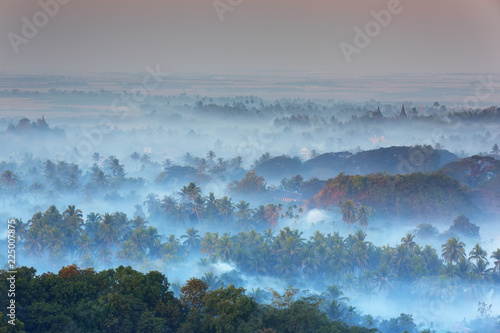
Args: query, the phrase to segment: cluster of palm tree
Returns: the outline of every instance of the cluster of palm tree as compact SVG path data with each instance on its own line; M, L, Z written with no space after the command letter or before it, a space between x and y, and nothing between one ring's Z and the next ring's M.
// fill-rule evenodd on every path
M347 200L340 204L342 219L349 227L357 222L359 226L364 227L368 226L369 218L371 214L371 208L364 206L357 207L352 200Z
M203 237L197 237L197 249L211 261L221 260L235 263L243 273L259 276L264 275L283 278L292 283L305 279L309 281L319 281L326 284L341 284L346 291L355 291L369 295L378 292L389 295L394 288L408 282L417 284L432 278L436 284L443 283L449 284L450 268L448 252L443 252L441 261L435 248L428 245L421 247L414 240L415 236L409 233L402 238L400 243L394 247L388 246L377 247L366 240L366 232L358 230L344 239L337 233L326 235L318 231L308 240L302 238L302 233L297 230L292 231L287 226L275 236L270 228L261 234L254 231L241 232L236 235L212 233L207 232ZM453 278L460 278L452 283L456 288L468 292L470 288L462 286L472 283L476 284L500 282L500 248L491 256L495 261L495 268L487 268L487 255L477 243L467 260L458 262L453 268ZM442 247L447 248L455 241L451 239Z
M52 266L57 268L66 260L73 260L78 259L82 267L93 267L97 265L107 268L115 258L124 263L143 260L147 257L152 259L161 257L163 243L162 245L156 228L147 225L146 221L141 217L129 220L125 214L121 212L111 214L107 213L102 216L93 212L87 215L88 220L84 221L82 211L71 205L61 214L55 206L51 206L44 213L38 212L25 224L21 220L17 220L17 232L25 254L40 261L47 260Z
M18 178L17 180L17 175L13 172L9 170L5 170L2 174L2 184L4 184L9 190L15 187L17 184Z
M275 204L261 205L252 209L249 202L242 200L238 203L233 203L231 198L227 196L216 198L214 193L210 192L207 196L203 196L201 189L193 182L181 188L176 197L172 195L166 195L160 200L157 194L152 193L148 195L144 204L147 208L149 214L149 218L156 220L167 220L177 225L183 225L187 226L188 222L193 222L212 225L221 224L232 224L241 230L264 229L267 227L274 229L278 228L280 220L284 218L295 219L299 216L295 214L298 210L296 205L289 206L286 212L281 204Z
M31 193L36 194L48 188L51 188L58 191L74 191L79 189L80 185L82 172L78 165L61 161L55 163L50 160L38 164L31 160L23 164L24 168L16 166L17 164L9 165L10 169L3 169L1 183L9 193L16 191L21 193L26 189ZM32 180L32 184L28 186L25 185L27 179ZM25 176L22 180L19 175ZM40 169L44 173L39 173ZM17 171L14 169L20 169Z
M446 263L444 270L449 278L461 278L466 280L491 282L500 275L500 249L495 250L489 258L493 259L494 267L489 268L488 253L477 243L469 253L468 257L467 257L464 243L459 240L459 238L451 237L446 243L442 245L442 256Z
M221 157L216 158L217 156L214 151L209 151L205 157L197 157L188 152L182 156L183 166L192 168L196 171L198 182L219 181L225 181L234 177L232 177L236 172L240 174L243 162L243 156L237 156L227 160ZM177 166L171 159L168 158L162 162L163 172L158 177L162 178L162 176L167 175Z
M286 227L278 231L269 228L260 233L254 230L241 231L236 234L211 232L201 235L195 227L188 228L183 236L170 235L165 240L140 216L130 219L122 212L99 214L91 212L84 221L82 211L71 205L61 214L53 205L44 212L37 212L27 223L17 220L17 231L24 254L36 260L49 262L57 268L65 261L78 260L81 267L107 267L115 262L141 265L155 260L166 263L188 260L193 255L202 255L201 264L220 261L232 263L237 266L240 272L258 277L266 276L281 278L295 285L301 280L316 281L320 286L339 285L348 293L355 292L370 295L377 293L389 295L404 284L411 283L416 287L429 284L428 289L437 295L478 294L490 284L500 282L500 248L490 255L477 243L466 257L465 244L456 238L450 238L442 247L441 259L436 250L428 245L422 247L415 242L415 236L410 233L401 238L401 243L395 246L376 246L367 240L367 233L358 229L344 238L337 232L327 234L317 231L308 239L304 238L302 232ZM199 188L193 183L182 189L180 203L173 206L193 204L201 196ZM233 220L252 219L255 214L245 202L240 202L237 212L230 209ZM272 226L272 220L278 218L275 211L262 206L260 215L265 225ZM200 209L200 218L207 208L205 204ZM494 267L489 267L489 259L493 260ZM217 276L211 276L210 280L217 281Z
M2 177L0 185L0 191L5 191L10 194L17 193L23 193L37 195L45 193L49 196L53 196L57 193L78 193L83 190L89 196L99 195L107 192L102 190L113 190L117 189L121 186L133 183L144 183L144 179L138 178L126 178L125 167L116 156L112 155L106 158L101 157L97 152L91 156L94 163L88 171L84 173L77 164L62 161L56 162L48 159L43 162L39 159L35 159L28 154L21 164L0 162L0 170Z

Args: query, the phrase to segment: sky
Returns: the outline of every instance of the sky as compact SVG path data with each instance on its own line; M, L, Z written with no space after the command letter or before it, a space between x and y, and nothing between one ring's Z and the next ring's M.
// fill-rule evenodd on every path
M0 71L30 73L144 72L146 67L159 65L163 71L173 73L260 73L283 72L328 73L364 75L380 75L400 73L471 73L500 72L500 0L403 0L396 6L397 0L214 0L66 0L62 0L52 16L43 14L42 4L53 3L57 0L0 0ZM369 45L355 46L356 26L364 33L367 24L373 28ZM384 27L376 22L371 12L387 11L389 7L396 8ZM40 21L38 31L28 38L22 33L26 22L33 24L36 18ZM351 52L347 58L340 45L351 45Z

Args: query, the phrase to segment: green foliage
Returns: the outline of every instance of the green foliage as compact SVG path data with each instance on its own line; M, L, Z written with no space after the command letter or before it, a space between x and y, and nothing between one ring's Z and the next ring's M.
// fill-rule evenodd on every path
M389 213L393 216L434 217L448 216L457 211L463 211L465 207L470 206L467 191L455 180L440 173L432 173L428 174L416 173L393 176L381 173L364 176L347 176L341 173L336 178L328 180L326 186L308 203L312 206L329 210L341 202L345 203L350 200L372 208L381 213Z
M480 227L470 222L470 221L465 215L461 215L454 220L452 225L447 232L451 235L455 235L464 237L475 238L479 238L479 233Z
M242 194L251 195L258 194L262 193L266 191L266 183L264 178L256 174L254 170L250 170L241 181L235 183L232 188L233 192L241 195Z
M139 328L144 329L151 327L156 327L153 331L168 332L176 329L183 318L180 302L168 290L169 285L166 278L159 272L154 271L144 274L138 272L128 267L119 266L116 270L111 269L97 273L90 269L82 270L73 265L61 269L58 274L48 273L36 276L33 268L19 267L16 279L16 299L22 300L22 311L18 312L18 319L24 323L27 332L98 332L102 330L109 332L136 332ZM5 279L7 275L6 271L0 271L0 278ZM2 307L6 306L6 300L2 299L1 303ZM161 318L168 315L168 320Z
M271 305L260 305L251 297L246 295L244 288L237 288L232 285L207 292L208 285L199 279L192 278L182 287L180 300L173 297L166 278L161 273L154 271L144 274L123 266L113 269L97 272L92 269L83 270L74 265L61 268L58 274L48 273L36 276L33 268L19 267L16 283L19 287L19 299L23 296L15 328L7 324L5 315L0 312L0 332L156 332L160 333L181 332L223 333L228 332L339 332L368 333L376 330L353 327L341 322L330 322L326 314L321 310L322 298L315 296L296 298L297 290L290 286L282 296L275 291ZM0 270L0 278L5 279L7 274L5 270ZM7 299L0 299L1 307L6 306Z
M261 315L257 303L251 298L245 295L245 290L242 288L235 288L232 284L226 288L222 288L209 292L203 299L203 310L204 317L202 321L202 326L206 332L224 333L227 332L253 332L262 326Z

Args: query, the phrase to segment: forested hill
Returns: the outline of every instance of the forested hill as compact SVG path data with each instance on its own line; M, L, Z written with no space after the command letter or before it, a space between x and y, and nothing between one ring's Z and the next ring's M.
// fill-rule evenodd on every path
M498 185L498 179L500 176L500 161L491 156L483 156L476 155L448 163L441 168L441 172L454 178L466 185L470 187L489 187L493 190L500 191L500 188L495 188L491 186L496 182Z
M393 174L402 174L414 172L436 171L444 165L458 159L458 157L446 150L437 150L429 146L416 146L412 147L400 146L394 146L355 153L345 152L327 153L316 156L304 162L297 158L292 158L285 156L272 157L260 161L256 161L255 170L258 175L262 176L267 180L280 179L300 174L305 178L316 177L322 179L334 177L340 173L357 174L365 175L377 172L389 172Z
M471 188L471 196L474 203L480 207L483 211L495 213L500 213L500 160L494 158L499 156L497 152L491 156L479 156L477 155L458 160L444 165L439 171L455 179L461 183Z
M180 298L175 297L165 276L156 270L145 274L133 270L130 266L96 272L92 268L80 269L74 265L61 268L58 274L48 273L37 275L34 268L20 267L16 276L16 304L19 310L13 325L8 323L9 318L4 311L9 305L6 297L1 297L0 332L114 332L118 333L189 332L324 332L369 333L379 332L378 330L352 326L336 321L330 321L326 313L320 310L322 300L317 297L294 297L297 290L289 288L283 296L274 291L271 305L258 304L254 298L245 294L245 289L232 286L210 290L208 285L200 279L192 278L180 289ZM408 329L416 333L416 327L410 315L402 315L401 319L395 320L391 324L400 330ZM4 282L10 275L4 270L0 270L0 276ZM7 284L2 284L0 290L7 296Z
M309 208L329 209L338 206L341 201L352 200L357 203L370 207L380 213L416 218L437 218L469 213L475 209L468 201L468 190L456 180L441 173L432 173L428 174L416 173L395 176L381 173L364 176L351 176L340 174L335 179L329 179L325 187L307 203Z

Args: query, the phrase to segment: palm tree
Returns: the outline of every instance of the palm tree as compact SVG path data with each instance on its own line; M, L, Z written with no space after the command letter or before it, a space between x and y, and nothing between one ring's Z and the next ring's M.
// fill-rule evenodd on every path
M366 242L365 239L367 235L363 230L356 230L353 236L353 238L355 242L354 244L363 243L368 244L371 242Z
M82 226L84 225L83 215L81 209L76 209L75 205L71 205L63 212L63 216L65 227L66 236L71 244L69 244L71 247L83 230Z
M222 198L217 201L217 206L218 212L222 219L226 221L229 220L233 213L234 207L233 203L231 202L231 198L227 197L228 196L223 196Z
M68 207L63 213L63 218L69 219L74 218L78 223L77 227L81 227L82 224L83 226L83 214L81 210L80 209L76 209L75 205L68 205Z
M188 221L188 217L189 219L188 213L185 208L184 205L180 204L178 205L177 205L172 217L173 222L176 222L176 224L183 225L185 225Z
M203 281L207 284L208 288L208 291L217 289L222 283L216 275L212 272L205 272L202 278L200 279Z
M138 166L137 167L137 162L140 160L141 156L138 152L133 152L130 156L130 157L136 164L136 170Z
M12 172L13 171L7 170L3 172L2 177L2 182L7 185L8 189L11 189L15 187L17 183L18 179L17 180L17 175Z
M247 296L253 298L255 301L256 302L260 304L266 301L269 293L259 287L255 288L257 289L251 288L251 292L249 292L248 291ZM271 331L274 332L274 330Z
M187 248L190 249L196 250L198 249L200 245L201 237L198 233L199 233L199 230L198 230L193 227L190 228L186 230L186 234L181 236L181 239L186 239L183 243L182 245Z
M460 274L457 268L454 264L450 262L446 262L446 264L442 267L440 271L441 275L448 278L453 280L460 276ZM465 260L461 259L460 258L459 263L463 260L464 262L468 262Z
M173 161L170 159L169 158L165 159L162 163L162 165L164 169L165 172L166 170L174 165Z
M348 200L341 204L342 221L343 221L350 227L356 220L357 209L352 200Z
M402 245L397 245L395 249L394 250L393 255L390 261L390 264L397 269L397 273L402 277L401 275L406 275L408 270L407 270L409 263L410 257L409 248L401 244Z
M379 291L381 291L387 296L389 291L393 288L393 283L392 285L391 281L394 276L387 265L380 265L375 273L375 282L378 287Z
M160 211L160 200L158 199L158 195L154 194L155 193L151 193L147 195L147 200L142 203L146 206L147 206L150 217L155 217Z
M329 318L329 319L333 321L337 321L343 319L344 315L347 310L346 306L344 303L340 302L334 300L326 305L324 309L324 310Z
M147 221L145 221L143 216L139 215L135 215L135 218L129 222L132 229L137 229L146 227ZM139 206L140 208L140 204L135 206Z
M88 236L93 239L96 239L98 235L98 228L102 218L100 214L98 213L91 212L91 213L87 215L87 219L85 225L85 231Z
M288 206L288 207L284 216L286 217L284 218L292 219L296 217L294 214L294 209L298 208L297 207L297 205L291 205L293 206ZM297 217L298 219L298 216Z
M185 163L185 165L191 165L193 162L194 158L192 154L188 152L183 155L182 159Z
M477 243L469 254L469 261L474 260L478 261L476 260L482 259L488 263L487 256L487 252L484 250L483 250L481 246Z
M264 226L266 223L266 207L263 205L259 205L259 207L254 209L253 213L252 218L258 226Z
M203 212L205 200L203 197L199 196L197 196L194 200L192 204L192 214L193 212L196 216L199 224L203 213Z
M77 250L77 254L81 257L88 255L91 255L95 246L94 242L86 233L82 233L78 238L76 242Z
M99 213L91 212L91 213L87 215L87 218L86 223L99 223L101 220L101 215Z
M235 156L231 161L231 167L234 169L240 168L243 162L243 157L239 156Z
M98 189L102 189L106 187L109 184L108 177L103 171L96 167L97 168L93 168L93 172L91 176L90 185L92 187L94 187Z
M290 256L291 259L293 260L295 256L302 252L302 244L300 236L299 237L289 236L284 240L285 241L280 242L280 248L277 252L277 253L281 253L283 252Z
M323 298L327 301L329 302L334 301L344 302L349 300L348 298L343 296L344 295L340 288L336 285L330 285L332 286L327 286L326 290L322 293Z
M204 206L205 215L208 220L212 220L216 217L217 211L217 200L213 192L210 192L209 195L204 198L204 202L205 208Z
M227 163L223 158L219 157L217 160L217 166L222 169L225 169L227 167Z
M201 188L197 186L194 182L190 182L188 186L183 186L183 188L177 193L180 195L182 203L193 202L196 198L200 196L201 190Z
M339 272L337 277L351 270L350 260L349 260L347 251L344 245L338 244L333 247L327 252L328 254L327 258L328 262L328 266L331 267L333 272Z
M47 230L45 230L43 237L43 242L45 245L50 256L51 255L56 254L56 258L62 249L62 248L65 244L64 239L65 241L65 238L63 232L58 228L50 228Z
M176 250L173 252L178 252L181 248L180 240L175 237L175 235L171 234L168 238L166 243L164 244L170 244L172 248L172 249Z
M414 248L415 248L416 244L413 240L415 237L415 235L410 234L412 233L407 233L405 237L401 238L401 241L404 246L408 248L409 248L410 252L413 252Z
M283 214L281 213L282 209L282 205L281 204L275 205L277 204L268 204L265 209L265 217L267 221L269 227L274 230L279 227L279 220L282 218Z
M442 245L442 256L445 260L445 261L449 263L458 262L459 259L464 258L465 258L465 245L464 243L459 241L459 238L451 237L446 243Z
M210 150L207 154L207 158L209 161L211 166L215 165L214 164L214 158L216 157L216 153L215 155L214 151Z
M241 200L240 203L236 204L235 207L239 210L235 213L239 220L240 220L249 218L252 210L248 207L250 207L250 204L247 202L243 200Z
M498 250L494 251L490 257L490 258L494 259L494 263L495 265L493 269L493 272L497 272L498 275L500 275L500 249L496 249Z
M232 253L233 244L229 236L230 235L224 234L223 236L218 239L216 246L216 252L219 258L220 258L225 261L229 260Z
M348 298L343 296L343 293L337 285L328 286L322 294L323 297L326 301L325 311L331 320L340 320L344 315L347 309L345 302L349 300Z
M278 258L277 263L274 267L274 271L285 278L289 277L295 269L294 265L295 266L293 261L289 255L285 254L284 255Z
M265 273L267 272L265 260L264 255L259 252L258 252L252 256L248 264L248 271L252 272L256 275L254 276L259 276L259 272Z
M98 263L104 268L109 267L111 264L113 255L112 251L108 248L106 247L102 247L98 252Z
M204 158L202 158L198 160L197 164L197 168L199 175L200 183L202 179L202 176L205 172L208 166L208 163L206 159Z
M273 242L274 238L274 230L270 228L264 230L263 235L264 241L269 244L271 244Z
M27 230L25 239L24 244L24 249L28 256L33 257L37 257L40 262L45 250L45 245L44 243L41 229L32 226Z
M451 265L453 264L447 264L455 269L453 273L451 273L451 268L446 266L445 271L448 275L450 277L458 276L463 279L467 279L470 273L471 267L472 269L471 263L467 260L463 258L461 258L458 262L456 266Z
M316 257L313 249L309 247L305 247L301 257L303 258L301 262L302 266L301 272L305 278L313 278L318 272L318 270L320 266L320 262L318 258Z
M491 268L487 268L488 264L489 263L485 260L481 258L480 258L478 259L477 259L476 263L472 265L472 271L477 279L481 281L483 281L492 282L493 280L491 276L491 272L494 270Z
M369 218L369 217L371 214L370 208L363 206L361 206L358 211L358 215L357 220L359 224L361 227L365 227L368 226Z
M164 214L166 215L170 215L175 211L177 203L175 198L174 197L165 195L162 200L159 206L160 211Z
M114 222L114 216L106 212L102 221L99 225L98 230L98 236L100 241L107 246L110 247L115 244L118 245L119 243L119 233Z
M25 236L27 231L29 227L29 220L28 223L24 223L22 220L22 218L15 218L15 233L16 231L18 241L21 240L25 239Z
M108 161L108 167L111 171L112 175L116 177L123 177L125 174L124 169L124 165L120 164L119 160L117 158L113 158L109 160Z
M119 234L119 238L123 238L121 237L126 234L131 230L130 226L130 222L127 217L125 213L121 212L117 212L113 214L113 222L115 227Z
M143 170L147 165L151 164L151 160L149 155L145 154L144 154L140 157L140 161L142 165Z
M128 265L130 261L137 261L142 258L141 253L142 252L137 251L136 245L131 241L127 240L120 245L120 250L118 250L116 254L116 258L123 261Z
M351 234L347 240L348 243L353 242L351 247L351 251L352 261L353 262L357 263L358 269L358 274L362 274L361 273L368 264L369 258L369 250L368 245L372 243L365 241L366 233L362 230L357 230L352 237ZM352 238L352 240L348 239Z
M218 233L214 233L206 232L200 243L201 245L201 253L208 255L206 256L208 257L212 256L215 252L215 250L218 238Z
M236 213L237 218L237 223L241 226L244 231L251 230L253 229L253 224L251 218L252 209L250 209L250 204L243 200L239 202L241 203L235 205L235 206L238 210Z

